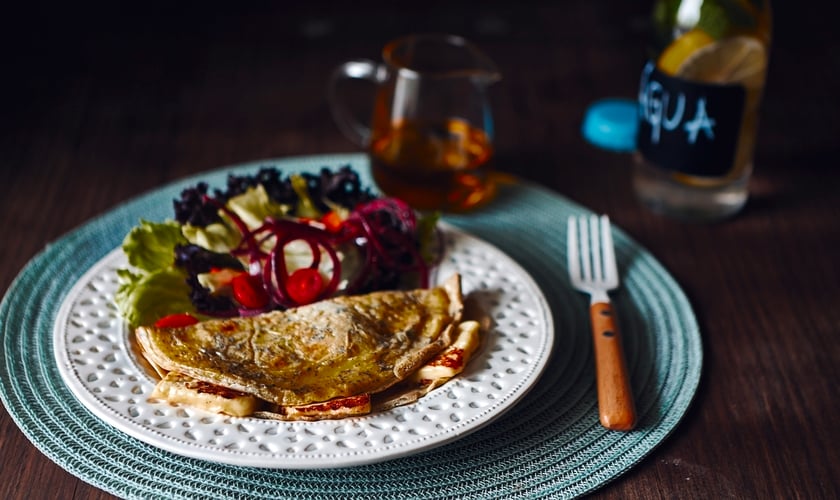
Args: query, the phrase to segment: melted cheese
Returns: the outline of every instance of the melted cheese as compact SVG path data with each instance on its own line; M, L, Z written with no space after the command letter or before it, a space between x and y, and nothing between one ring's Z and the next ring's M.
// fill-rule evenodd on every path
M448 380L462 371L473 354L477 349L480 343L479 324L475 321L466 321L459 324L457 336L453 344L422 367L412 376L412 380L419 382L426 380Z
M213 413L221 413L234 416L246 416L255 412L263 403L256 397L223 387L199 381L185 375L175 372L170 372L158 382L151 396L154 399L162 399L175 404L182 404Z
M368 414L371 410L371 398L369 394L361 394L361 395L338 398L325 402L296 406L277 407L271 411L258 412L255 416L265 418L281 420L312 420L335 419Z

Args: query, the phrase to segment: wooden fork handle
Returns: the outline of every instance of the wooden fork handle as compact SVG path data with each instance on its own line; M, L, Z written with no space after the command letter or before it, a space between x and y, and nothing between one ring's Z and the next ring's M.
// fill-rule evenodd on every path
M590 314L592 325L596 366L596 376L600 421L605 428L623 431L631 430L635 426L636 416L634 400L630 385L621 336L610 302L596 302L590 306Z

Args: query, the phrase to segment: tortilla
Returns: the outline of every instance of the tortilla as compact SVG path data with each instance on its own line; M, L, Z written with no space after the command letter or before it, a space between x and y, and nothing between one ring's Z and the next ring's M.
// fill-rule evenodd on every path
M386 291L354 296L342 296L287 310L270 312L256 316L211 320L180 328L139 327L136 336L145 357L161 373L176 372L181 380L193 379L255 397L269 404L268 409L284 418L316 418L333 415L330 409L352 406L354 415L371 407L360 407L356 402L360 396L381 393L407 379L453 344L462 318L463 306L460 277L456 274L439 287L406 291ZM307 406L318 411L306 413ZM167 399L165 392L157 392Z

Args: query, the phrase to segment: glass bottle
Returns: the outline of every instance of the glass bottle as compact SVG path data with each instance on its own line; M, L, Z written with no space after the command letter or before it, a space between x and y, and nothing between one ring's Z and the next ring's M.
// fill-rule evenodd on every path
M639 199L654 211L686 219L715 220L735 214L745 205L748 197L748 182L753 169L753 156L760 104L765 83L771 37L771 8L768 0L657 0L653 12L653 33L650 59L642 71L639 94L639 127L635 157L634 188Z

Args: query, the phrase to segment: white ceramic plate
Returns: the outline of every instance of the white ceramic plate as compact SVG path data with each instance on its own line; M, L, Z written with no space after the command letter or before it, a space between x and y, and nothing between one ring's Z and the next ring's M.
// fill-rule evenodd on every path
M519 401L535 383L548 362L554 339L552 317L545 298L530 276L517 263L489 243L447 225L442 230L445 242L444 258L433 279L439 282L456 271L461 273L465 297L487 313L491 321L482 348L462 374L410 405L357 418L311 422L282 422L221 416L186 407L148 401L156 382L132 350L127 327L118 315L113 300L118 284L116 269L128 266L124 254L117 248L93 266L72 288L59 310L54 327L54 352L62 378L81 403L103 421L150 445L184 456L235 465L295 469L330 468L366 464L413 454L450 442L491 422Z

